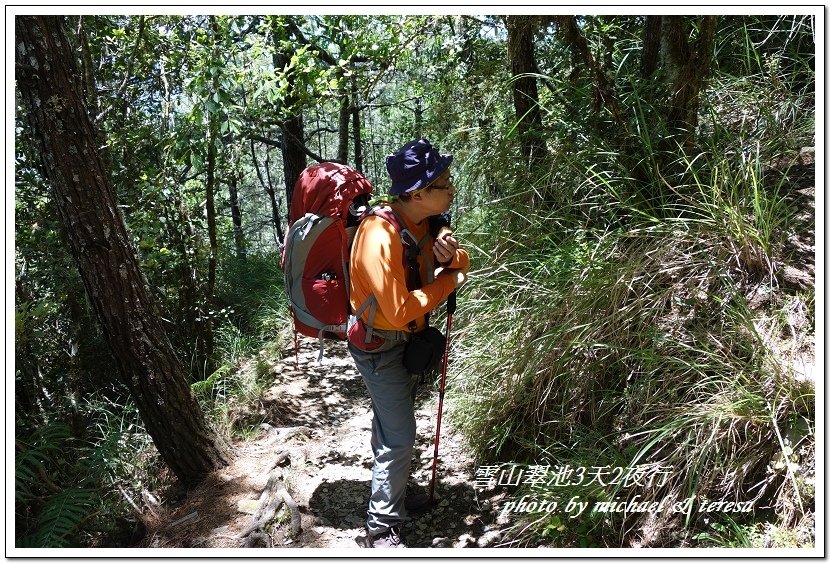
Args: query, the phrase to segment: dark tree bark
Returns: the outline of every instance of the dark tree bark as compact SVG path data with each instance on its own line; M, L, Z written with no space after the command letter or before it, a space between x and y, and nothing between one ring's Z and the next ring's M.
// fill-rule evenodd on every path
M354 165L357 170L362 172L364 163L363 158L361 130L360 108L358 101L358 88L357 81L354 75L352 77L352 128L354 143Z
M302 138L304 133L303 118L301 114L298 114L285 122L283 130L285 141L283 152L283 165L286 188L287 201L291 201L294 186L301 173L306 166L306 161L305 152L303 148Z
M237 257L241 260L246 260L246 247L242 227L242 214L238 194L238 184L239 178L235 173L230 177L229 188L229 192L235 247Z
M293 93L296 81L293 75L289 73L286 77L288 81L288 94L283 101L283 107L288 110L289 116L281 125L283 138L282 146L284 175L288 205L290 205L294 184L303 170L306 166L306 150L304 144L304 123L302 113L297 96ZM290 61L291 53L284 52L280 42L288 39L288 29L290 22L286 25L282 25L278 18L274 18L272 27L274 44L274 52L273 56L274 68L278 71L286 68Z
M643 46L641 62L641 78L648 78L654 73L658 66L662 36L662 23L663 17L659 15L651 15L646 17L643 33Z
M110 346L121 377L136 402L141 417L161 456L183 483L189 485L198 482L209 472L227 463L231 452L207 422L188 386L186 375L174 352L152 303L122 216L95 141L95 133L82 97L83 84L60 18L52 16L18 16L15 21L16 41L16 81L44 174L48 180L89 300Z
M417 97L415 100L415 138L423 138L423 109L422 104L421 97Z
M687 19L683 16L666 16L666 48L674 70L674 83L671 90L670 108L668 114L668 123L670 127L685 132L687 139L693 138L698 123L699 95L709 75L713 51L713 40L718 16L701 16L698 38L690 42L690 32Z
M534 31L534 16L506 16L508 57L511 65L511 72L513 79L513 101L518 123L517 128L522 155L530 166L547 155L542 128L542 118L538 103L539 99L536 77L526 75L538 72L535 58L533 41Z
M352 111L349 97L345 83L340 87L340 103L339 114L338 137L338 145L337 158L340 163L348 163L349 153L349 123Z

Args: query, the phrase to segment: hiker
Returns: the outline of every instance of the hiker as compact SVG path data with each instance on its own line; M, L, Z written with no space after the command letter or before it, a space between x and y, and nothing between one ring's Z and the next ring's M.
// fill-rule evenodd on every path
M386 167L391 179L390 206L415 241L419 241L417 271L413 273L407 266L406 253L416 246L405 244L401 233L388 221L372 215L363 219L356 233L350 257L350 296L352 309L361 317L354 329L349 330L349 350L364 381L372 401L373 415L371 442L374 458L371 490L366 521L367 547L405 547L400 529L407 512L406 487L412 461L416 436L414 402L419 374L411 372L404 364L405 351L412 336L426 331L429 312L436 308L465 280L469 265L469 256L452 234L446 214L456 193L449 170L453 155L441 154L427 139L419 139L408 143L386 159ZM371 331L374 350L369 351L363 336L367 330ZM376 306L365 307L368 299ZM435 268L442 269L435 277Z

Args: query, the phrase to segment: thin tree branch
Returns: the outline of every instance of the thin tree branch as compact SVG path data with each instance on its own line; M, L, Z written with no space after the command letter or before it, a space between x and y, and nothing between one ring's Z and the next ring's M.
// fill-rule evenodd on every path
M250 133L248 136L249 139L253 141L257 141L267 145L276 147L282 149L283 145L283 140L272 139L256 133Z
M322 132L337 133L340 131L331 127L320 127L306 133L306 139L311 139L315 135Z
M570 46L574 54L580 57L593 76L597 97L596 102L604 104L609 110L619 126L627 130L625 121L622 117L613 86L606 76L603 70L592 54L587 42L580 29L574 16L556 16L556 21L565 35L566 40Z
M346 164L336 159L325 158L309 149L303 141L297 138L286 130L283 128L283 135L287 137L292 141L309 157L317 162L338 162L342 164Z
M127 67L125 71L123 80L116 94L117 99L124 97L130 78L133 73L133 69L138 53L140 44L143 37L145 26L145 16L141 15L139 19L139 27L134 45L128 61ZM94 119L94 123L98 123L109 113L115 108L114 101Z

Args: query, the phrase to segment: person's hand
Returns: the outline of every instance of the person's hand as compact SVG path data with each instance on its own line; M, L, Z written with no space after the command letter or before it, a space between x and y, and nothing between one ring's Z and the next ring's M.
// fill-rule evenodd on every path
M442 231L439 236L435 241L433 247L434 254L439 264L446 265L450 264L453 260L456 252L460 245L455 237L453 236L451 231L442 229Z

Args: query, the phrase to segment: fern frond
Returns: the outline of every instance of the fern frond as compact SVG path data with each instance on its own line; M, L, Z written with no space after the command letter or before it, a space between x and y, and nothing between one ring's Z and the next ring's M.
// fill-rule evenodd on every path
M43 484L42 472L47 468L54 465L56 460L60 458L66 450L67 443L72 439L71 430L67 424L60 422L46 424L37 429L26 439L17 439L15 457L15 499L19 502L37 495L36 490L41 488Z
M94 489L86 488L74 488L61 491L48 499L38 518L37 532L33 536L38 547L69 547L77 544L75 534L91 513L98 500L100 493Z

